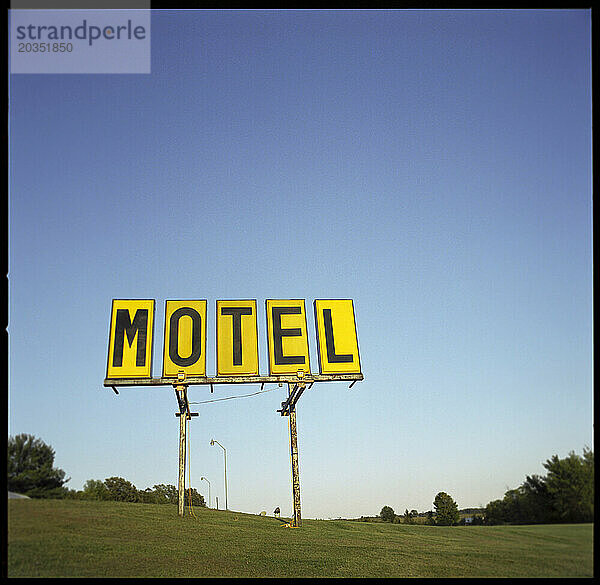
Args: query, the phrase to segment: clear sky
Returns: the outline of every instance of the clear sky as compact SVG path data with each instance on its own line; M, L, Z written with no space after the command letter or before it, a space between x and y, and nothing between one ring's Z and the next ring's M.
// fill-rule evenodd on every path
M314 299L353 298L364 378L350 389L346 383L319 383L303 394L297 407L302 514L306 519L377 515L381 508L431 510L436 493L447 491L461 508L486 505L533 474L544 474L543 461L593 446L591 94L591 14L590 10L506 11L151 11L151 74L11 74L9 81L9 436L29 432L52 446L72 489L81 489L86 480L122 476L141 489L161 483L177 484L179 426L172 387L103 388L112 298L149 298L157 300L153 375L161 375L165 299L208 299L207 375L215 374L215 300L258 300L260 372L267 375L264 299L306 298L312 365L318 364L311 307ZM257 396L193 405L199 415L189 423L192 485L207 497L207 477L223 508L223 452L211 439L226 447L229 508L243 512L292 513L288 419L276 412L288 391L271 383ZM189 387L190 402L258 392L260 385Z

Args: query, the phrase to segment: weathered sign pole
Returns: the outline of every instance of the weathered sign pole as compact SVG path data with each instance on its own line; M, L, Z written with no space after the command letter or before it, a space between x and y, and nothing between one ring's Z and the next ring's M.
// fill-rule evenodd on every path
M180 411L175 414L180 418L179 439L179 457L178 480L178 512L179 516L184 516L185 488L186 454L187 434L187 422L192 416L196 416L199 414L190 412L189 404L187 396L187 384L175 384L174 387ZM185 381L185 374L178 374L178 381Z
M303 371L297 371L297 380L293 383L288 383L288 396L287 400L281 403L282 408L278 411L283 416L289 416L290 445L292 484L293 512L293 517L292 526L297 527L301 526L301 512L300 489L299 467L296 416L295 406L300 396L306 388L305 376Z
M184 516L185 483L186 449L186 438L187 412L181 408L181 404L183 400L182 396L185 395L185 386L177 386L177 392L180 403L180 407L179 417L180 421L179 438L179 458L178 481L178 512L179 516Z
M293 498L293 526L297 527L301 525L301 513L300 490L299 465L298 456L297 434L296 421L296 413L295 406L291 406L289 413L290 445L291 451L292 486ZM290 396L292 391L289 384L288 386Z

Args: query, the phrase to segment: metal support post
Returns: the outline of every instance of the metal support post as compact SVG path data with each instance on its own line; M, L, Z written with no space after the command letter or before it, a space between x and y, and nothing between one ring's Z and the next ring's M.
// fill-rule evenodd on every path
M289 407L289 422L290 436L291 458L292 481L293 499L293 526L297 527L301 526L300 484L299 473L297 434L295 404ZM292 396L292 385L288 384L289 395Z
M185 481L186 451L186 428L188 416L186 407L187 403L187 389L186 385L176 385L176 393L178 400L180 409L179 416L180 422L179 445L179 463L178 486L178 513L180 517L184 516Z

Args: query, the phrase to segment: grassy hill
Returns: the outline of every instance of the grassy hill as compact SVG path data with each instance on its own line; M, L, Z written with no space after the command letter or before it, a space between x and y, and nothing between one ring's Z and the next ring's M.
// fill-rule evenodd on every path
M389 577L593 577L593 525L484 526L448 527L357 522L344 520L304 520L301 528L286 528L276 518L207 509L194 509L195 516L178 517L176 506L68 500L8 500L8 577Z

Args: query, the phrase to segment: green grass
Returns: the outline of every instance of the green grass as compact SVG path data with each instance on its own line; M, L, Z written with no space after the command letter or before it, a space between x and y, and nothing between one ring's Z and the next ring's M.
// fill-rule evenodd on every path
M284 528L276 518L207 509L194 509L195 516L178 517L176 506L68 500L8 500L8 577L570 577L593 577L593 525L483 526L450 527L373 523L339 520L304 520L301 528Z

